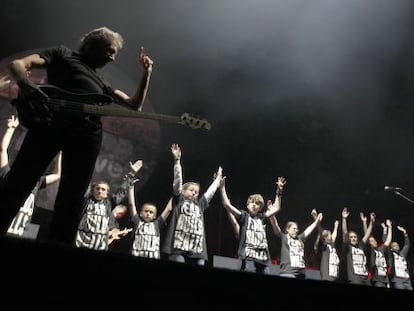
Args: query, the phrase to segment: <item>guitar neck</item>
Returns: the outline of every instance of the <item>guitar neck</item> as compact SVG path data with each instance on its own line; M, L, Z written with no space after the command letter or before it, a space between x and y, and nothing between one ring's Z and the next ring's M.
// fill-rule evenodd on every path
M35 107L45 108L42 106L46 105L55 115L60 114L65 118L65 111L79 111L80 108L83 113L95 115L118 117L135 118L164 121L189 127L194 128L210 130L212 125L206 120L192 117L187 113L177 116L154 113L137 111L115 104L112 97L104 94L77 94L65 91L57 87L50 85L40 85L41 89L47 94L49 98L48 102L35 105ZM48 112L36 115L34 109L28 111L25 113L27 121L36 124L48 121L44 114L48 114ZM20 108L21 116L25 111L25 107L31 105L15 105ZM147 85L151 75L151 70L147 77ZM144 93L148 91L148 85L144 87ZM34 113L36 117L30 115Z
M155 120L164 121L173 123L178 124L183 124L181 117L160 114L138 111L136 111L117 106L113 105L104 106L85 104L83 107L83 112L85 113L97 115L122 117L137 118Z

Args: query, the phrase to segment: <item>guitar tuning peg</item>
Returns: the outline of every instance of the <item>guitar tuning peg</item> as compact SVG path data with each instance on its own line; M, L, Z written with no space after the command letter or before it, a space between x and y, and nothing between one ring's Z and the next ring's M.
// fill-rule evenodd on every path
M188 113L184 113L183 115L182 113L181 120L184 122L182 123L192 128L203 128L207 130L209 130L211 129L211 125L210 124L207 120L194 117L190 116Z

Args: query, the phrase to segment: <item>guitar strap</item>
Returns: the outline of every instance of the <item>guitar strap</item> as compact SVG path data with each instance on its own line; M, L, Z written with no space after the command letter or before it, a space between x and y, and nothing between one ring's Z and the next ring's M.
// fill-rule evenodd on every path
M96 71L91 68L78 59L77 61L81 63L82 63L84 68L89 71L90 75L91 78L100 86L103 91L103 93L112 97L114 101L114 102L118 102L118 98L114 93L113 89L109 83Z
M114 99L115 103L117 101L117 97L114 93L113 89L109 83L97 72L93 70L88 67L94 74L95 81L100 85L104 93L105 94L110 96Z

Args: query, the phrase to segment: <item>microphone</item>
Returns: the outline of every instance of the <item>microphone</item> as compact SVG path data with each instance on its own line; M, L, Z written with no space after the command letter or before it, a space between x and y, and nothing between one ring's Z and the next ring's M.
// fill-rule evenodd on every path
M387 191L395 191L402 190L402 189L398 187L384 186L384 190Z

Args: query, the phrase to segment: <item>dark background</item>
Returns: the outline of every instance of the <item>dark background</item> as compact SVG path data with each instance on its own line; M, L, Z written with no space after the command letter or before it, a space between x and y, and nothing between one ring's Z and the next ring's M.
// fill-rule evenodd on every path
M137 193L138 204L148 201L155 202L161 210L171 195L172 173L171 143L179 143L183 152L184 181L196 180L205 191L218 167L222 166L227 177L227 189L232 203L242 209L249 194L261 192L266 200L274 198L276 177L283 176L288 179L278 220L283 225L289 220L297 220L302 231L311 221L310 211L314 208L324 213L323 225L331 228L335 219L340 220L342 207L350 208L349 227L363 234L358 212L376 212L378 221L374 231L379 234L379 223L390 217L396 225L404 226L414 240L414 205L393 193L384 191L384 185L397 186L414 194L413 125L414 77L414 3L410 0L312 0L216 0L204 1L176 0L164 1L108 0L94 1L0 0L0 18L3 28L0 34L0 60L23 51L61 44L76 48L80 37L91 29L106 26L122 34L126 42L115 63L108 66L109 80L117 72L129 81L122 85L118 76L114 86L131 93L142 72L137 63L138 50L141 45L155 62L146 109L162 114L179 115L185 112L209 120L213 126L210 132L159 121L159 131L138 134L156 136L150 158L144 158L144 162L153 161L147 177L140 183ZM216 194L206 215L209 255L236 256L236 241ZM279 241L269 236L271 252L274 258L279 257ZM395 238L402 243L402 233L394 229ZM144 157L131 153L131 160ZM308 265L314 265L312 258L308 258Z

